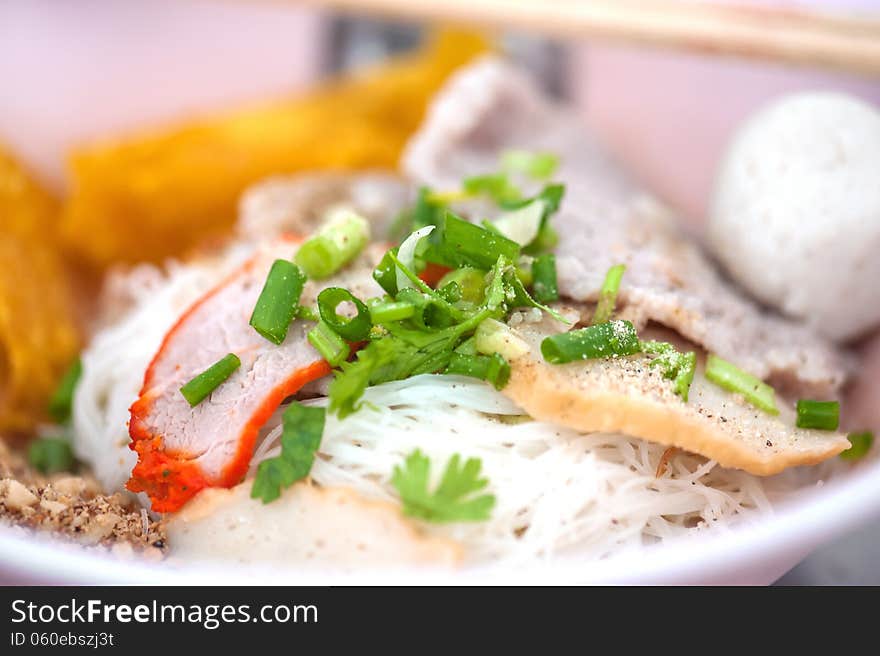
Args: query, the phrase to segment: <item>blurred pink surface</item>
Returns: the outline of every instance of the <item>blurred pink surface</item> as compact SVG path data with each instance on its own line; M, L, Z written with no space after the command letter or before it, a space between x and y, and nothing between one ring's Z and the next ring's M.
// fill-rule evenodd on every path
M726 144L742 121L771 99L793 92L811 90L836 90L850 93L880 106L880 84L877 80L802 68L781 66L763 62L602 45L582 45L573 52L572 90L588 121L602 137L609 148L649 186L683 212L693 227L698 227L704 218L716 168ZM751 4L857 12L880 15L880 0L765 0Z
M46 181L58 188L63 184L63 156L73 144L197 113L277 95L303 87L317 76L321 60L322 31L318 13L286 3L252 3L203 0L154 0L150 1L80 0L71 3L48 0L2 1L0 11L0 140L13 148Z

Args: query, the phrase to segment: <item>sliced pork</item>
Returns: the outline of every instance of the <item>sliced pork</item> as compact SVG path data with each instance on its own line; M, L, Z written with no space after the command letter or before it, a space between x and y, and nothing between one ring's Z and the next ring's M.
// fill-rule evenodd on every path
M314 173L273 177L250 187L241 198L237 230L245 239L261 239L269 235L279 235L284 233L311 234L322 223L330 207L344 204L371 221L373 236L378 240L387 236L392 220L414 200L415 194L412 187L393 174L379 172L350 174L335 172L318 172Z
M212 486L228 487L241 481L247 471L259 429L285 399L307 383L327 375L331 369L305 338L313 323L295 319L284 342L279 347L259 335L248 322L273 260L293 258L299 242L285 237L262 248L236 272L196 302L169 331L146 372L140 396L131 407L129 431L138 460L127 486L131 491L147 493L156 512L175 511L200 490ZM380 248L369 249L359 260L330 280L306 283L301 303L313 306L318 292L326 286L344 286L363 299L381 292L370 275L382 252ZM197 406L191 408L178 388L230 352L240 357L241 367Z
M618 262L628 265L619 299L627 316L641 326L651 320L672 328L685 337L792 395L826 396L839 389L848 374L846 358L829 343L802 326L764 310L727 282L693 241L681 234L667 211L629 179L605 154L574 112L551 104L527 78L497 59L487 58L456 75L435 100L425 124L409 144L403 163L405 171L418 182L442 189L456 189L464 176L498 171L498 154L507 147L551 151L560 154L563 163L555 178L566 184L566 194L559 213L552 219L560 237L557 255L559 293L575 301L595 301L607 269Z

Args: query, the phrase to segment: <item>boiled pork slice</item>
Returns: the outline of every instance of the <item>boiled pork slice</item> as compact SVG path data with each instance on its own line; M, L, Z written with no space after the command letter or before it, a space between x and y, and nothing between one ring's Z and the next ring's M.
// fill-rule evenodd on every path
M437 96L424 124L409 144L403 160L403 170L417 182L444 190L458 188L463 177L498 171L500 151L510 148L557 152L563 163L554 179L566 183L566 193L560 210L553 220L560 237L556 251L559 293L574 301L595 302L608 267L621 262L627 266L619 298L624 314L640 328L650 322L660 323L791 395L824 397L835 394L848 376L847 358L830 343L803 326L763 309L718 274L718 270L693 240L680 233L672 216L611 161L574 111L551 103L527 77L497 58L486 58L458 73ZM670 152L670 166L687 166L678 160Z

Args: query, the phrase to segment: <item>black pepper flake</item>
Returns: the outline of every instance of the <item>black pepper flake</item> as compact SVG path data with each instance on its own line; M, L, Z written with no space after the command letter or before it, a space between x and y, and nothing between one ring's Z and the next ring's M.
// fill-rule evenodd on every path
M766 444L767 447L772 447L773 445L773 443L768 439L765 444Z

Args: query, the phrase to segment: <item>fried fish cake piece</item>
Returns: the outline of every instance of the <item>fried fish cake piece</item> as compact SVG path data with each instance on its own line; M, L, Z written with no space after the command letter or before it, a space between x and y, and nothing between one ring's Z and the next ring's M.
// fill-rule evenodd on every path
M563 329L562 325L546 316L539 322L521 324L512 330L516 350L510 359L511 377L503 392L536 419L553 422L585 432L617 432L689 451L717 461L722 466L741 469L759 476L773 475L793 466L815 464L839 454L851 445L840 432L797 428L795 409L783 399L777 397L778 417L752 407L740 396L721 389L706 379L702 363L698 365L686 403L674 393L672 381L666 379L644 354L559 364L547 363L541 355L540 346L544 338Z
M404 144L420 123L429 99L451 72L486 48L483 39L464 33L447 33L421 52L332 81L300 98L191 123L173 129L81 149L71 156L71 196L64 210L62 225L65 242L83 259L100 269L115 261L157 261L169 255L185 251L202 241L227 232L235 223L237 199L247 186L270 175L312 170L359 170L373 168L395 168Z
M74 302L66 270L56 241L57 203L12 157L0 148L0 431L26 432L45 416L47 400L64 370L75 356L80 342L74 315Z

